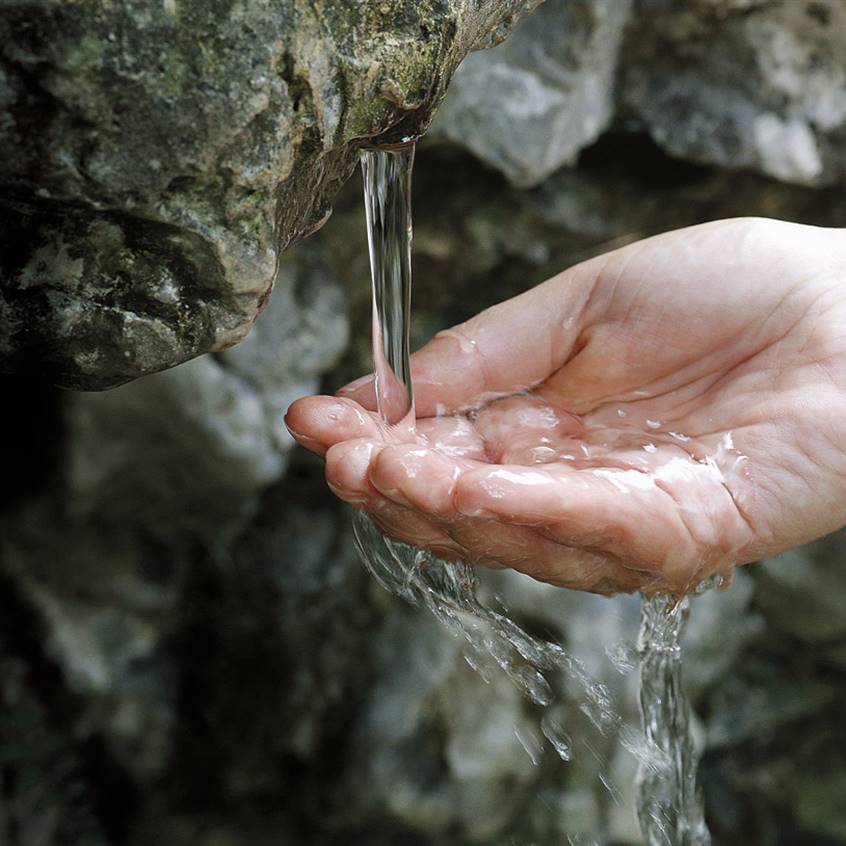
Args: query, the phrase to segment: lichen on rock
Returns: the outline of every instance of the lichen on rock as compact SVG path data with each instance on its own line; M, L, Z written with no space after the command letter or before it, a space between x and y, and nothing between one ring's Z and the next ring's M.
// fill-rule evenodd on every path
M376 4L294 0L244 4L227 0L168 0L162 3L112 3L94 0L70 6L57 0L29 0L0 7L0 125L3 237L0 273L0 367L7 371L25 368L65 387L100 390L231 345L244 338L269 296L279 255L286 247L326 221L334 194L352 172L360 144L424 132L458 63L468 52L500 37L540 0L385 0Z

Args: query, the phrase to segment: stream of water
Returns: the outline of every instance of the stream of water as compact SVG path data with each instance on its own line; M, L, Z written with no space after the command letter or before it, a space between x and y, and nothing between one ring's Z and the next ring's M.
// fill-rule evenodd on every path
M663 767L641 767L638 777L638 818L647 846L710 846L711 840L704 818L704 804L696 783L697 759L690 728L690 709L682 685L682 659L680 636L689 605L688 597L678 601L660 593L641 600L641 623L637 646L640 660L639 699L643 730L649 747L661 750Z
M555 680L562 678L582 703L581 709L601 734L614 733L639 760L638 816L647 846L707 846L710 842L696 785L696 759L689 729L689 709L681 685L681 657L679 639L688 601L676 602L661 594L642 600L642 621L638 645L643 733L625 730L608 689L590 676L583 663L559 644L530 635L509 617L506 609L488 607L477 599L477 577L471 565L444 561L429 552L383 536L364 511L357 511L353 521L357 549L370 572L387 590L416 605L428 608L451 632L465 642L465 659L484 679L497 670L504 672L528 700L545 710L540 722L541 733L564 762L572 759L574 742L552 708L560 699ZM411 215L411 178L414 156L414 142L362 151L361 160L373 289L373 350L378 410L385 428L414 425L414 405L409 359L412 224ZM535 761L538 749L521 739L528 754ZM602 780L613 796L617 790L603 774Z

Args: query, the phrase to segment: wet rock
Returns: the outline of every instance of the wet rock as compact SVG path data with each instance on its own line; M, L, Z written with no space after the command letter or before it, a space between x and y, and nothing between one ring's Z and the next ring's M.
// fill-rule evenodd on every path
M594 141L611 121L614 105L614 80L621 37L630 9L630 0L548 0L532 15L526 19L506 42L488 52L468 57L457 71L447 97L435 121L432 134L464 146L481 159L504 173L513 184L526 186L537 184L563 165L572 163L580 151Z
M24 370L68 388L101 389L179 364L203 352L220 350L242 340L269 297L279 253L326 220L333 195L353 170L357 146L369 139L393 140L425 130L456 66L468 52L496 41L539 0L384 2L378 6L284 0L258 5L172 0L154 5L95 2L71 9L57 0L30 0L0 9L0 124L3 243L0 271L0 361L5 370Z

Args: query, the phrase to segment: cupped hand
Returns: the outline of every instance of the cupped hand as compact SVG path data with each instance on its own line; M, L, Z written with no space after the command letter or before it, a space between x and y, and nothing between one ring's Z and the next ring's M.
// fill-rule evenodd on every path
M738 219L710 223L646 239L571 268L539 286L438 335L412 358L418 424L385 429L379 422L372 379L361 380L332 397L307 397L291 405L285 421L299 443L326 457L327 483L340 498L369 511L383 532L450 558L518 570L553 584L598 592L668 589L681 593L703 578L782 551L846 525L846 232L760 219Z

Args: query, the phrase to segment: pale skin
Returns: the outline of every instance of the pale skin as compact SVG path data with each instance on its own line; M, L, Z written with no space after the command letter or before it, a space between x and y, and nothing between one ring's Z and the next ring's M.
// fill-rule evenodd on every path
M762 219L735 219L664 233L587 261L437 336L412 357L418 423L387 430L379 423L372 380L342 389L336 397L306 397L291 405L285 420L301 445L325 457L327 482L339 497L369 512L383 532L446 557L494 567L509 567L555 585L601 593L664 589L682 593L707 576L771 556L846 525L846 232Z

